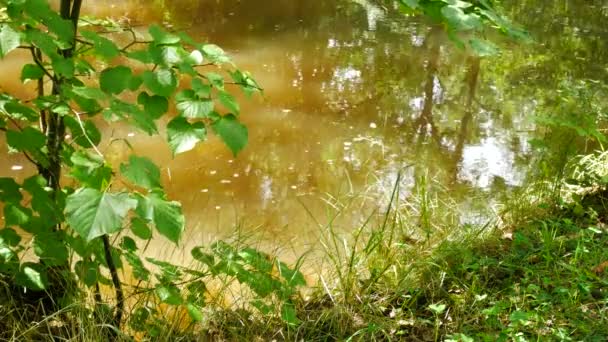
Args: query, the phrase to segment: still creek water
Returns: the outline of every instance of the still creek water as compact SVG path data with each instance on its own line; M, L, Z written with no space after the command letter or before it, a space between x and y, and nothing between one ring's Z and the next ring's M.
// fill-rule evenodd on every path
M171 197L182 202L189 226L180 252L159 243L154 254L187 255L191 247L220 237L233 236L235 227L242 227L244 234L257 233L252 241L264 248L287 256L300 254L318 243L319 225L328 222L327 213L342 212L335 224L345 232L360 225L375 209L385 207L398 174L402 172L400 197L404 205L415 202L419 187L426 186L442 201L452 203L457 223L482 222L512 189L524 183L533 151L529 143L536 129L531 117L543 103L543 96L564 78L605 77L606 11L601 1L584 1L586 9L576 5L582 1L544 2L506 2L507 14L532 31L538 42L527 46L504 43L502 56L478 60L455 48L440 29L364 0L338 1L277 0L264 4L253 0L201 1L107 1L85 2L87 13L129 20L140 25L163 22L224 47L242 69L250 71L265 89L263 96L241 101L243 119L249 127L250 145L235 159L217 139L211 139L194 150L172 159L164 141L121 127L107 128L105 133L115 138L127 138L138 153L150 157L162 166L164 182ZM14 55L0 65L2 89L21 89L18 82L20 55ZM20 157L7 154L3 144L0 176L25 176L31 171ZM127 156L128 150L119 144L103 145L109 160L116 164ZM19 90L25 97L29 90Z

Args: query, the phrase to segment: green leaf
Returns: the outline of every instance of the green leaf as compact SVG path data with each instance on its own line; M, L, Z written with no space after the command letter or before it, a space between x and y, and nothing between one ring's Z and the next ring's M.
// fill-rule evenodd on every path
M4 58L8 53L17 48L20 44L20 33L12 29L9 25L5 24L0 24L0 58Z
M26 127L21 131L8 130L6 133L6 139L9 146L19 151L24 151L33 152L38 151L45 146L46 142L46 136L40 131L32 127Z
M44 70L37 65L35 64L27 64L23 66L21 73L21 80L23 81L31 79L31 80L35 80L40 79L45 75Z
M218 92L218 97L221 103L231 112L237 115L240 113L240 107L239 105L233 96L227 92L223 91Z
M37 121L39 117L39 113L33 109L18 102L14 100L10 100L4 104L3 108L10 117L17 120L23 120L32 122Z
M52 65L53 69L57 74L67 78L71 78L74 76L74 72L75 68L74 61L72 58L56 57L52 59Z
M127 236L124 236L120 245L120 247L124 250L128 252L135 252L138 250L136 242L131 238Z
M419 0L399 0L401 4L402 4L411 8L411 9L415 9L419 7Z
M95 262L78 260L75 265L75 271L81 281L87 286L91 287L98 283L98 266Z
M137 105L130 103L121 101L117 99L113 99L110 109L111 113L119 117L124 118L129 118L135 126L150 135L157 134L158 130L154 120L154 117L148 114L145 110L141 110Z
M155 45L165 45L176 44L180 42L180 37L176 35L167 32L157 25L152 25L148 30L153 40Z
M300 321L297 317L297 315L294 304L289 303L284 303L281 307L281 316L282 320L290 325L297 325Z
M430 304L428 307L433 313L438 315L444 312L447 307L445 304Z
M187 63L191 65L198 65L202 64L204 60L203 57L202 53L198 50L194 50L190 52L190 54L183 60Z
M160 170L152 161L144 157L138 157L133 155L129 157L129 164L121 164L120 171L130 182L134 184L150 190L157 188L161 188L160 179Z
M166 97L171 96L177 87L178 81L175 74L173 70L169 69L159 69L155 71L145 71L142 75L143 81L147 88L155 94Z
M46 233L44 234L39 234L35 235L33 244L35 253L45 265L51 266L64 264L68 261L69 253L67 247L60 237L60 233Z
M470 46L476 56L483 57L497 55L499 51L498 47L489 41L473 38L469 40Z
M28 262L21 265L21 267L18 273L15 278L15 282L19 285L35 291L41 291L47 288L48 284L48 279L47 275L46 270L41 264L32 263Z
M527 321L529 318L529 314L523 311L521 311L517 310L517 311L512 312L509 317L509 319L510 321L515 323L516 322Z
M205 74L206 77L213 86L221 90L225 89L224 88L224 78L220 75L216 73L210 72Z
M96 88L84 86L80 87L73 87L71 88L71 92L86 99L89 99L98 100L102 101L107 99L107 95L101 90L97 88Z
M174 46L158 46L150 45L149 50L152 58L155 64L171 67L172 66L180 64L187 56L187 52L183 48Z
M2 228L4 229L0 229L0 245L5 244L10 246L13 247L17 246L20 242L22 238L14 229L8 228Z
M182 300L179 289L173 285L167 285L163 286L156 287L156 293L161 301L168 304L173 305L178 305L182 304Z
M442 15L447 21L450 26L455 29L461 31L474 30L478 30L482 28L482 24L480 19L478 15L473 13L466 14L462 9L463 8L453 5L447 5L449 6L444 6L441 10Z
M277 262L279 266L279 270L281 277L286 280L289 286L306 286L306 281L303 274L300 271L289 268L286 264L278 260Z
M223 63L230 62L230 60L223 50L219 46L212 44L207 44L203 45L201 50L202 50L203 55L207 57L211 62L216 63Z
M129 84L132 76L132 72L131 68L124 66L113 67L107 68L101 72L100 77L100 88L105 92L111 94L119 94L129 87Z
M199 98L210 98L212 89L210 85L206 83L205 83L199 78L196 78L192 79L191 84L192 90L194 90L196 94Z
M168 111L169 105L168 101L166 97L162 96L155 95L151 96L145 92L141 92L138 96L137 101L144 107L144 111L149 115L155 119L159 118Z
M133 199L126 193L115 193L101 192L95 189L87 188L81 188L67 197L66 206L66 215L67 221L71 228L75 231L87 241L90 241L97 237L107 234L111 234L120 230L124 219L129 211L137 206L137 201Z
M51 189L47 186L47 182L41 175L38 175L27 178L23 183L23 187L31 196L31 208L38 213L44 218L43 224L47 227L52 226L62 220L61 210L58 210L57 205L60 204L63 199L59 198L55 200L51 198Z
M148 240L152 238L152 232L148 225L148 223L142 219L138 217L133 217L131 220L131 225L130 223L131 230L135 236L139 237L139 238L144 240Z
M126 260L132 268L133 276L137 279L144 281L148 281L149 279L150 272L144 265L141 259L137 255L136 253L132 252L128 252L124 254Z
M21 201L23 197L20 191L20 185L13 180L15 179L2 177L0 180L0 202L17 203Z
M191 124L183 117L176 117L167 124L167 137L170 148L174 155L188 151L194 148L198 142L203 141L206 137L206 128L202 122L198 122Z
M116 44L110 40L97 34L96 32L85 30L81 30L80 33L84 38L92 42L94 50L96 54L107 60L117 57L120 53L120 51Z
M20 227L28 223L32 215L32 211L28 208L22 206L18 203L6 203L3 210L4 214L4 222L6 226L15 226Z
M235 156L244 148L248 140L248 132L247 127L240 123L234 115L230 114L218 118L219 119L212 124L212 127L215 132L224 142L230 149Z
M203 315L200 309L195 305L191 303L188 303L186 306L188 312L192 320L198 322L203 320Z
M99 190L105 189L109 184L112 177L112 169L106 165L102 156L85 151L77 151L71 155L70 162L73 164L70 170L70 176L80 181L85 186Z
M209 116L213 110L215 104L209 99L199 99L195 94L193 90L186 90L179 92L176 96L176 106L178 111L183 117L190 118L204 118Z
M82 147L88 148L96 146L100 143L101 139L101 133L98 129L96 125L90 120L86 120L82 123L78 121L75 117L69 116L65 116L64 120L66 127L68 127L71 132L71 137L73 141L77 144Z
M182 212L181 205L179 202L165 200L163 192L154 191L145 196L140 196L137 208L137 212L139 216L149 221L153 222L158 232L176 244L178 243L185 226L185 219Z

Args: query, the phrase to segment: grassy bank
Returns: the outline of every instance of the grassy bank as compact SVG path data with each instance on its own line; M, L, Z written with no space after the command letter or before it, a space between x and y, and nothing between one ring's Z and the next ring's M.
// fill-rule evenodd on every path
M603 341L608 339L608 230L602 219L606 217L602 192L597 191L576 202L539 201L507 211L501 224L479 227L463 227L425 239L412 237L410 228L421 223L399 211L392 211L367 223L346 240L330 228L325 231L323 243L326 249L327 271L318 277L318 282L289 297L294 316L287 319L277 310L262 314L250 305L238 304L229 309L209 299L200 322L193 321L188 314L144 296L132 304L127 319L131 329L117 334L123 340L237 340L241 341L284 340L325 341L331 340L490 341L524 341L543 340ZM4 282L3 304L0 309L1 339L6 340L48 340L64 338L74 340L99 340L109 338L112 328L84 305L75 304L58 313L48 314L41 303L26 303ZM146 323L139 333L132 328L137 321ZM276 298L271 305L281 306L280 300ZM237 274L232 281L240 280Z

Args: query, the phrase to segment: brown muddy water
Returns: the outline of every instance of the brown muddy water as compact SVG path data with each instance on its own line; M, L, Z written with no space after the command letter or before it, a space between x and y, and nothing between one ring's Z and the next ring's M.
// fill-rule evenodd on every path
M513 189L524 183L533 151L528 141L536 130L531 117L539 103L537 88L552 88L559 75L542 67L571 57L549 55L550 46L524 47L505 42L502 56L478 60L455 48L446 38L442 30L366 0L334 1L281 0L264 3L250 0L206 1L106 1L85 1L87 14L106 16L144 26L158 22L225 47L240 68L250 71L265 90L263 95L249 100L241 99L242 115L249 129L249 146L236 158L214 137L190 152L172 158L164 141L124 127L106 127L105 134L114 139L127 139L139 154L148 156L162 166L164 183L171 198L182 202L187 219L187 230L181 246L176 249L163 240L153 244L149 253L186 261L191 247L238 234L262 248L292 258L318 246L321 228L337 213L341 214L332 223L344 233L360 226L375 210L384 211L399 173L402 204L415 214L421 193L431 193L452 212L455 224L484 223ZM556 23L536 17L556 12L555 6L533 13L521 2L509 8L521 23L554 39L573 22ZM30 90L17 83L24 57L16 53L0 64L0 86L26 98ZM8 155L3 143L0 162L0 176L26 176L32 171L18 155ZM121 143L101 146L111 162L117 165L130 151ZM530 79L541 85L533 90L523 84Z

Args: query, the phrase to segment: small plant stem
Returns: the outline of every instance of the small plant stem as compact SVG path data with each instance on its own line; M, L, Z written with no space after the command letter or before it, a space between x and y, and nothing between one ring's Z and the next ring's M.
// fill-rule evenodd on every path
M121 284L120 279L118 275L117 269L111 254L111 245L107 234L102 236L104 248L106 263L110 271L111 277L116 294L116 308L114 317L112 322L116 329L119 330L124 310L124 295Z

